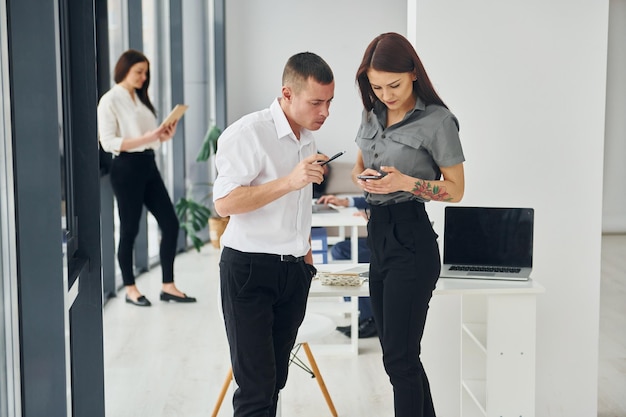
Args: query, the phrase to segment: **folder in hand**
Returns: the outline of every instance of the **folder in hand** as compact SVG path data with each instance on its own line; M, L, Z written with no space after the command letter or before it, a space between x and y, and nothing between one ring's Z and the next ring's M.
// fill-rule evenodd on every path
M181 104L177 104L163 121L161 124L162 126L171 124L175 122L181 118L187 109L188 105Z

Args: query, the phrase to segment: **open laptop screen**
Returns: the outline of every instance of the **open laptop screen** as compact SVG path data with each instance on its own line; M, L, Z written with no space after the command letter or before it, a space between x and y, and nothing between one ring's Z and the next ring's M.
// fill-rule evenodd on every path
M444 239L444 264L463 265L512 267L531 267L533 254L533 234L534 210L530 208L504 208L447 206L445 214Z

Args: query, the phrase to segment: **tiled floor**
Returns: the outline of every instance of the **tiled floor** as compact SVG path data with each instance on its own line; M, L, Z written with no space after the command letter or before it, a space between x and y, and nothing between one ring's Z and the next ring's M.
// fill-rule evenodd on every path
M217 303L218 265L219 251L207 244L200 254L192 251L178 256L176 263L177 285L184 291L198 298L198 303L186 305L162 303L158 299L160 288L160 269L156 268L138 278L138 286L153 303L151 308L140 308L125 304L123 294L107 302L104 312L104 330L106 405L106 415L114 417L191 417L210 416L217 396L229 368L227 343ZM604 236L603 241L600 338L599 417L626 417L626 302L626 236ZM341 417L392 416L392 392L382 366L378 341L374 338L361 340L359 356L315 355L335 405ZM331 416L315 380L299 368L291 367L288 385L282 393L282 415L304 417ZM348 323L341 310L342 301L331 299L313 307L326 309L338 324ZM334 331L320 341L324 343L347 343L348 339ZM231 395L229 390L218 416L232 416Z
M221 317L217 305L218 267L219 252L207 244L201 253L191 252L179 255L175 264L177 286L185 292L198 298L198 303L185 305L161 302L158 298L160 287L160 269L156 268L137 279L138 288L153 302L153 307L141 308L126 304L122 293L106 304L104 314L105 383L107 416L168 417L179 416L190 417L210 416L216 399L229 367L228 347ZM391 389L383 370L377 338L361 340L359 356L315 355L315 345L312 349L336 408L342 417L388 416L392 409ZM288 384L282 395L283 416L315 417L331 415L315 380L302 370L292 367ZM335 320L340 324L348 324L348 319L339 311L345 303L340 299L331 299L318 306L329 305ZM349 343L349 339L334 330L320 342ZM219 416L232 415L231 390L224 401ZM371 380L383 381L373 387Z

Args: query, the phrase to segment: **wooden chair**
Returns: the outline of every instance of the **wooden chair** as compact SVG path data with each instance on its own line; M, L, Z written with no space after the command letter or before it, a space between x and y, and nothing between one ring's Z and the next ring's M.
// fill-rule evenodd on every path
M337 417L338 415L324 381L308 343L311 338L321 336L330 333L335 327L333 321L327 317L319 314L307 314L299 330L295 345L291 352L290 363L295 365L309 373L312 377L316 379L325 400L333 417ZM211 417L217 417L224 398L233 379L232 368L229 368L212 413ZM301 359L297 356L301 348L307 357L308 365Z

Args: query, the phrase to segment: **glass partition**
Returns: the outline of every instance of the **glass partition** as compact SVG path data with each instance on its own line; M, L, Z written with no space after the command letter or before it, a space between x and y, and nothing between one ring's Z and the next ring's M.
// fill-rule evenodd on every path
M158 121L162 119L169 113L172 106L169 94L170 89L169 76L169 57L167 53L169 49L169 1L142 0L142 30L143 52L150 61L151 82L149 91L150 97L156 108ZM172 153L172 141L167 141L161 145L160 151L156 155L156 162L171 198L173 194ZM148 254L151 264L157 262L159 251L159 245L160 239L158 225L155 218L149 212L147 216L148 228Z
M0 417L21 415L19 397L19 343L17 335L17 326L15 264L15 229L13 211L13 194L12 181L10 108L8 86L8 64L6 23L6 2L0 2L0 127L0 176Z
M169 1L141 0L141 33L143 46L141 51L150 60L151 81L149 91L151 100L155 106L159 119L168 114L171 107L168 95L161 92L168 91L167 76L168 70L167 61L163 51L167 51L168 45L164 44L168 37L167 11L169 6ZM107 0L108 11L109 59L111 70L111 86L113 82L113 68L119 57L129 46L129 34L128 25L137 22L129 22L128 9L128 0ZM171 142L163 144L156 157L156 161L169 193L172 195L173 183L171 176ZM159 243L160 237L157 223L153 216L147 213L148 255L150 264L158 263ZM115 248L118 242L119 219L115 205L114 225L115 229ZM115 262L117 286L121 285L119 265Z
M107 0L107 7L108 31L109 50L110 80L110 85L114 85L113 74L114 67L119 57L128 47L128 5L126 0ZM114 214L113 218L114 234L114 246L116 252L119 240L119 218L117 210L117 202L114 198ZM121 272L118 262L114 262L115 270L115 289L122 286Z
M128 42L128 34L127 25L128 19L127 14L128 6L126 0L108 0L107 3L108 34L109 48L109 61L111 68L110 74L111 86L113 83L113 68L119 57L127 48Z
M73 257L77 247L78 222L74 212L73 170L71 146L71 115L70 82L69 77L70 73L69 66L70 55L69 50L69 5L62 0L58 5L57 29L58 33L57 45L58 49L56 53L57 59L57 90L64 92L58 96L58 137L60 161L60 171L62 192L61 199L61 217L63 249L64 265L68 264L68 259Z

